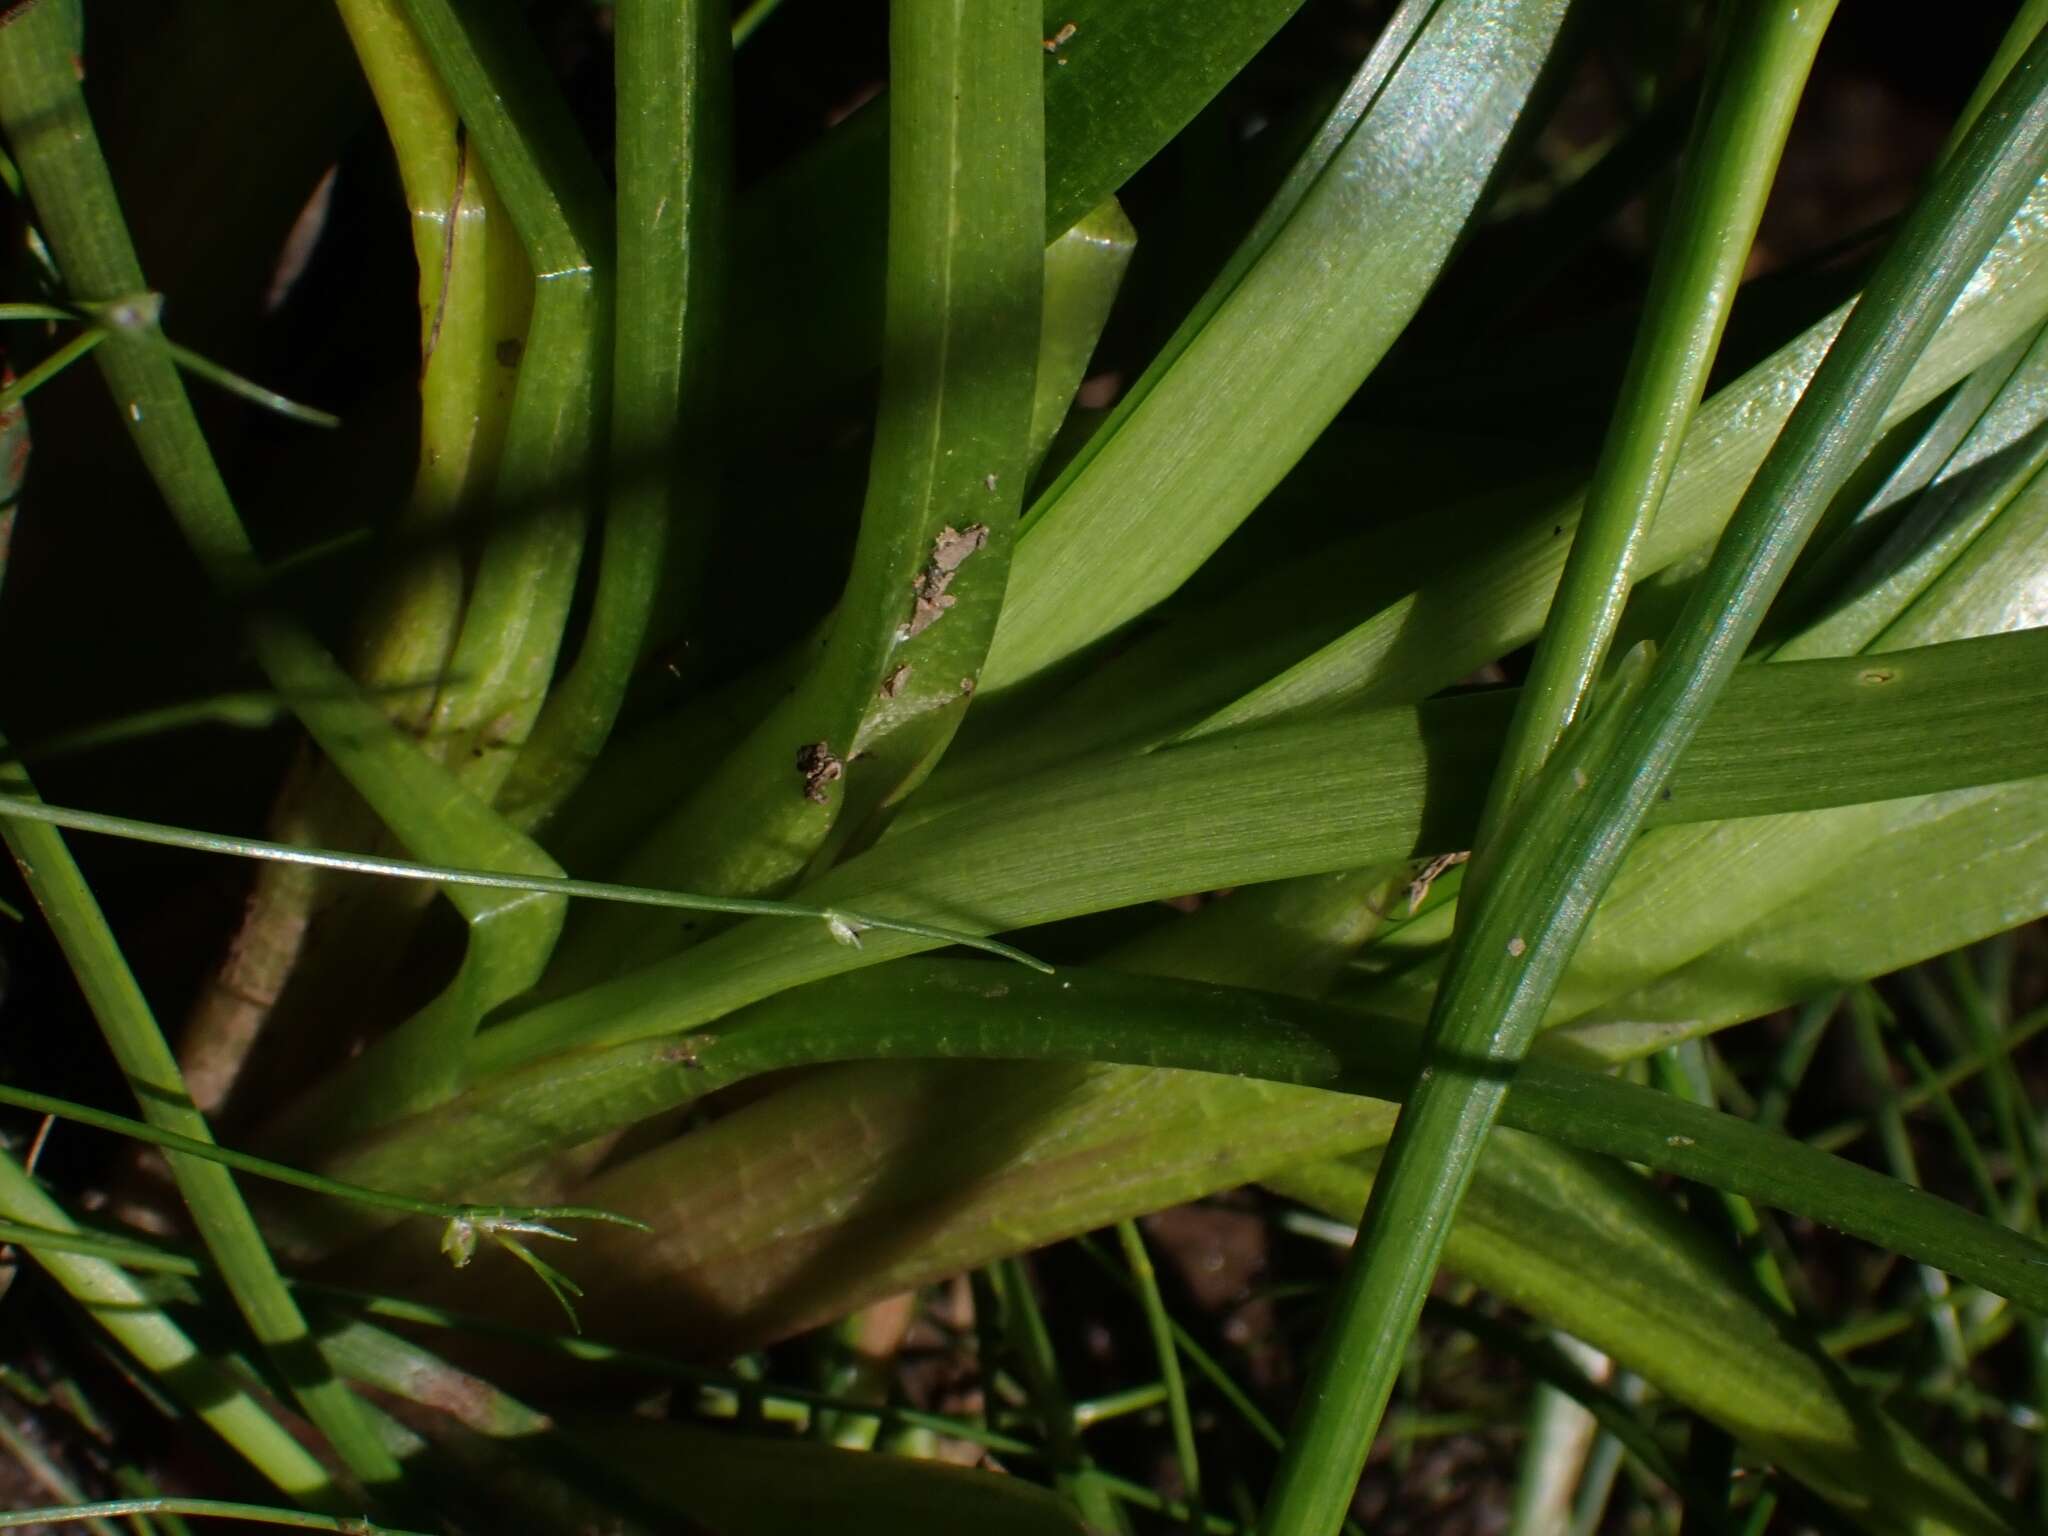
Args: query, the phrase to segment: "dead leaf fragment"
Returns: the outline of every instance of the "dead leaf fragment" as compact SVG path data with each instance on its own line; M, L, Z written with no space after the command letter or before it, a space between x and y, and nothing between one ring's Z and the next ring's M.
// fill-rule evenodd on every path
M900 639L913 638L935 623L957 600L946 592L955 575L968 558L987 544L990 530L986 524L975 523L962 530L945 525L935 539L931 555L924 569L912 583L914 598L911 618L900 632Z
M806 799L821 805L828 803L826 786L844 777L845 765L842 759L832 753L827 742L822 740L801 747L796 758L796 769L803 777L803 792Z

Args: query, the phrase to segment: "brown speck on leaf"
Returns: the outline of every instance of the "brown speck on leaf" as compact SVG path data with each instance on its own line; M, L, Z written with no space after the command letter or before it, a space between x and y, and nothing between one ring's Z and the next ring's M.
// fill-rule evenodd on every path
M671 1042L661 1050L660 1057L663 1062L693 1070L703 1070L698 1051L701 1047L710 1043L712 1037L700 1034Z
M976 523L962 530L945 525L934 541L931 555L923 570L912 584L914 599L911 618L899 633L902 639L914 638L939 619L957 600L946 591L956 573L969 557L986 545L989 535L988 525Z
M1043 40L1043 47L1048 54L1056 54L1062 46L1078 33L1078 26L1072 22L1067 22L1059 28L1052 37Z
M803 792L806 799L821 805L828 803L826 786L844 776L845 768L844 761L832 753L827 742L822 740L800 748L796 758L796 769L803 777Z
M976 685L975 679L971 676L964 676L960 679L959 688L962 695L970 695L974 692Z
M496 360L502 367L511 368L518 366L523 356L524 343L521 338L505 338L496 343L495 352Z
M879 690L881 698L892 699L900 695L907 682L912 668L906 663L891 670L883 680Z

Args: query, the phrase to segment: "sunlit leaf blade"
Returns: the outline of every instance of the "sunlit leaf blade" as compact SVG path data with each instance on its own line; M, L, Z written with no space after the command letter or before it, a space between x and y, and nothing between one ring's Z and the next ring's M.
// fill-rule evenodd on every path
M1809 901L1823 907L1882 903L1938 870L1942 834L1913 835L1923 821L1940 822L1969 804L2005 807L2010 817L2011 858L1998 861L1981 837L1959 831L1952 857L1977 871L1977 885L1916 922L1858 926L1837 940L1857 955L1859 977L1890 970L1925 956L1937 930L1959 944L2023 921L2040 909L2027 848L2036 786L2024 783L1991 793L1655 831L1645 835L1602 904L1548 1013L1553 1024L1604 1008L1621 993L1650 986L1719 945L1748 943L1763 912L1777 911L1787 921ZM1901 646L1991 634L2039 619L2030 595L2048 568L2048 486L2038 476L2043 351L2038 340L2025 360L2000 372L2005 381L1923 491L1905 503L1896 536L1844 590L1847 596L1811 626L1778 641L1775 657L1816 656L1846 645L1869 647L1860 677L1882 688ZM1421 1018L1441 970L1435 962L1408 967L1399 978L1354 994L1365 1006ZM1854 977L1821 964L1798 972L1815 986ZM1746 669L1745 683L1791 685L1772 667ZM1705 1012L1726 1023L1741 1015L1710 1006L1696 993ZM1882 756L1896 744L1872 738L1864 750ZM1951 739L1947 728L1936 727L1929 744Z
M1546 613L1565 554L1564 532L1577 516L1577 498L1531 509L1491 538L1476 559L1461 558L1336 635L1312 642L1313 652L1239 700L1217 708L1197 729L1219 730L1294 713L1334 707L1341 700L1417 699L1531 639ZM1640 576L1653 574L1706 547L1715 538L1843 322L1840 309L1707 400L1690 430L1671 484L1636 560ZM1911 373L1885 420L1897 423L2039 324L2048 304L2048 191L2038 191L2015 218ZM1328 551L1293 575L1304 594L1316 594L1334 581L1361 580L1415 531L1398 529L1361 536L1351 548Z
M1873 825L1857 810L1821 813L1820 826L1847 821L1842 834L1864 845L1817 883L1753 905L1751 920L1684 965L1615 996L1615 980L1589 965L1588 978L1605 1001L1560 1027L1557 1047L1587 1050L1608 1061L1638 1056L1672 1041L1759 1016L1856 980L1891 972L2048 914L2048 785L2039 781L1903 804Z
M1523 106L1567 7L1452 0L1436 8L1404 54L1397 35L1421 20L1422 0L1401 9L1332 120L1343 134L1320 137L1230 267L1079 457L1032 509L1018 547L1014 576L984 681L993 688L1020 681L1118 627L1174 590L1282 478L1405 327L1461 232Z
M1467 847L1480 793L1511 699L1498 693L1432 703L1415 710L1309 720L1204 740L1179 749L1052 770L989 798L967 798L836 869L809 889L815 900L992 932L1199 890L1363 866ZM2048 710L2048 681L2030 658L2048 648L2048 630L1887 656L1874 682L1860 659L1745 669L1695 742L1657 815L1676 819L1754 814L1950 787L1974 765L1959 744L1971 740L1989 781L2048 770L2034 734L2012 730L2020 697ZM876 933L862 951L750 924L686 953L520 1016L478 1038L474 1068L482 1074L553 1049L683 1029L786 986L930 946ZM1957 720L1995 679L2000 697L1967 729ZM1810 756L1798 748L1807 730L1826 745ZM1858 719L1853 737L1827 721Z

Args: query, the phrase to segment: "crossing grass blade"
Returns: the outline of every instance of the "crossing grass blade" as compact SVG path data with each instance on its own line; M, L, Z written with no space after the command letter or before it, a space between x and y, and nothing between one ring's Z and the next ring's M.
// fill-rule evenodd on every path
M1535 784L1461 922L1432 1016L1429 1064L1395 1129L1286 1458L1266 1510L1272 1536L1327 1530L1349 1499L1438 1257L1445 1231L1517 1063L1526 1051L1587 922L1708 708L1725 686L1812 527L1874 439L1913 363L2038 179L2048 148L2048 43L2037 39L1900 232L1745 497L1672 633L1670 644L1612 743L1581 764L1556 756Z
M374 1438L356 1400L325 1362L228 1170L208 1161L179 1154L171 1159L172 1173L189 1211L225 1279L244 1320L302 1406L356 1479L388 1496L401 1475L397 1464ZM193 1141L212 1141L206 1120L189 1102L177 1064L94 897L56 828L11 820L4 825L5 841L99 1021L101 1033L144 1113L161 1129ZM0 772L0 782L16 795L34 795L25 775L17 766Z
M1491 763L1509 700L1499 695L1461 698L1404 711L1334 717L1217 737L1170 751L1055 770L1006 789L1000 815L971 797L888 838L809 887L810 900L990 933L1203 889L1365 866L1469 846L1484 775ZM1997 673L2020 696L2045 686L2026 659L2045 637L2013 634L1887 657L1875 682L1860 658L1744 670L1718 719L1702 729L1656 817L1717 819L1938 789L1970 761L1961 744L1975 738L1994 782L2043 769L2033 735L2011 732L2012 708L1992 703L1968 733L1955 720L1975 696L1942 678L1944 663ZM673 1033L789 986L931 946L878 932L856 952L829 939L747 924L675 957L520 1015L479 1036L471 1068L479 1077L567 1046ZM1831 716L1868 721L1873 731L1857 747L1820 722ZM1893 703L1944 720L1920 733L1888 713ZM1806 721L1829 743L1811 758L1792 752ZM1199 841L1184 836L1191 818L1206 830ZM1925 692L1902 688L1918 669Z

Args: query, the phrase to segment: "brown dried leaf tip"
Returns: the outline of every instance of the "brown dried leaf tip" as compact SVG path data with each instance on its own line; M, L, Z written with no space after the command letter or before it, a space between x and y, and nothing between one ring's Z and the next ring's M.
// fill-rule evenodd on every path
M914 601L912 616L900 632L900 639L913 638L935 623L956 601L947 591L956 573L969 557L986 545L990 531L986 524L976 523L961 531L945 525L934 541L932 553L924 569L913 582Z
M827 785L842 778L845 771L844 761L832 753L827 742L822 740L802 747L796 756L796 768L803 777L803 792L806 799L821 805L828 803Z

